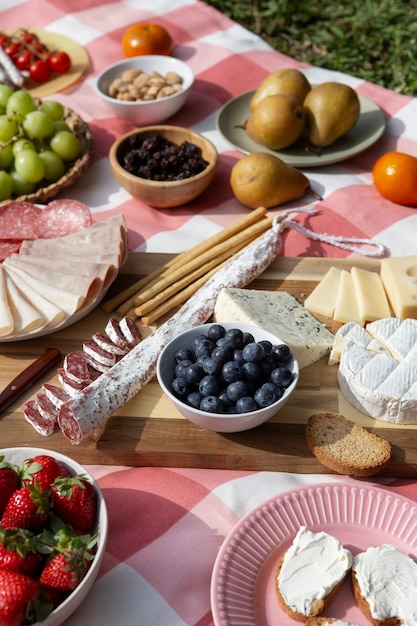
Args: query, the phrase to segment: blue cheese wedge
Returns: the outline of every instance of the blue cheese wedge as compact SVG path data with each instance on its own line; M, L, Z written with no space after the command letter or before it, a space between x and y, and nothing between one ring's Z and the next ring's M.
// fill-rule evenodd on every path
M233 288L223 288L218 296L214 310L214 320L219 323L226 322L232 322L250 324L264 329L276 335L289 346L297 360L300 369L313 363L329 353L333 343L334 335L299 303L296 298L287 292L254 290Z

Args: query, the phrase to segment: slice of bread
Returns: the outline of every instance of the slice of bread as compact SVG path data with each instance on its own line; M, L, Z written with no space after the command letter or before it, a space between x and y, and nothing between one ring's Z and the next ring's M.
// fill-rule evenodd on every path
M335 624L338 626L358 626L352 622L347 622L337 617L311 617L305 622L306 626L330 626L331 624Z
M397 626L415 623L417 612L417 563L407 554L398 548L390 544L383 544L379 546L372 546L355 556L351 573L352 590L357 604L364 616L375 626Z
M286 614L293 619L300 622L305 622L308 618L320 615L336 594L351 568L353 558L351 552L343 547L339 540L324 531L314 533L303 525L295 536L292 544L280 560L277 568L275 580L275 589L279 605Z
M363 477L375 475L390 464L392 456L392 450L389 442L352 421L339 414L326 412L312 415L308 419L306 426L305 435L307 446L314 456L324 465L337 473L357 477Z

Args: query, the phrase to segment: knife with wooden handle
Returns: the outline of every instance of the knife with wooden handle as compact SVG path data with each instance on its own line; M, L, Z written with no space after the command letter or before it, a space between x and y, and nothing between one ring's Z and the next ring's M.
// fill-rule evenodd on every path
M28 366L6 386L0 394L0 413L10 404L26 390L51 367L57 363L61 359L61 354L58 349L52 348L47 348L41 356Z

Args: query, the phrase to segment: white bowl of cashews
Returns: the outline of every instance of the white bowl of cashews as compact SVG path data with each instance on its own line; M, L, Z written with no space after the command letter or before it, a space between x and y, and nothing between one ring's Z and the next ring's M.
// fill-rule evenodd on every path
M147 55L129 58L113 64L102 71L96 78L93 85L97 93L110 108L116 116L126 119L140 126L144 126L161 122L169 118L181 109L188 97L194 81L194 74L190 66L176 57L159 55Z

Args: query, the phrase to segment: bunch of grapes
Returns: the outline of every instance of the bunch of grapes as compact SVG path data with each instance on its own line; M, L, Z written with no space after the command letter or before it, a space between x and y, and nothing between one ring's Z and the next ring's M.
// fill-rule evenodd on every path
M59 102L51 100L38 103L27 90L13 91L8 85L0 84L0 201L32 193L41 187L58 181L80 155L82 151L81 143L64 119L64 108Z

